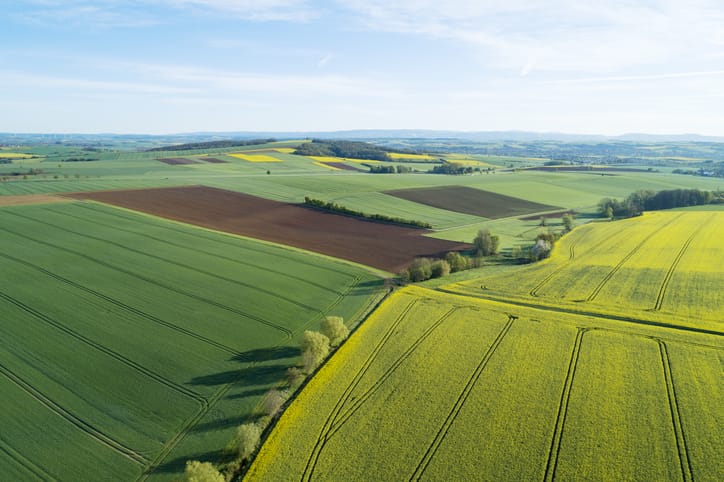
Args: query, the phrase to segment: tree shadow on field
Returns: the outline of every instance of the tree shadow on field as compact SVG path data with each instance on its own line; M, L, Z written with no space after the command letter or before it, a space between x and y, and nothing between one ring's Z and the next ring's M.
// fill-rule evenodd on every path
M174 459L168 460L154 469L152 473L183 473L187 460L195 460L203 462L209 461L217 463L229 457L222 449L215 450L206 452L202 452L186 455Z
M383 288L385 283L385 279L375 279L361 282L355 285L351 291L355 294L370 294Z
M261 362L284 359L291 358L296 358L301 355L301 351L298 347L288 346L279 347L261 348L247 351L234 356L231 360L242 362L250 361Z
M213 374L200 376L191 379L190 384L198 386L210 386L223 385L231 383L242 386L250 386L267 385L276 383L283 379L289 366L291 366L287 364L268 365L249 367L236 370L230 370Z

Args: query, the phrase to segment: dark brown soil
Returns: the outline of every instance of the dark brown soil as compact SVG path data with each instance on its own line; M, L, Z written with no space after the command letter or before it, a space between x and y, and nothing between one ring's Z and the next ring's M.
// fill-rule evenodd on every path
M529 214L537 212L558 209L559 207L537 203L518 198L473 188L457 186L440 186L442 187L421 188L387 191L385 193L396 197L442 209L493 219Z
M316 210L299 205L279 202L235 192L200 186L77 193L67 195L77 199L90 199L213 229L293 246L356 262L391 272L398 272L416 257L441 255L447 251L469 249L470 245L420 236L429 231L373 222Z
M199 162L194 160L183 158L157 158L158 161L171 165L182 165L195 164L199 164Z
M208 163L220 164L223 163L228 163L228 161L227 161L212 157L201 157L200 159Z

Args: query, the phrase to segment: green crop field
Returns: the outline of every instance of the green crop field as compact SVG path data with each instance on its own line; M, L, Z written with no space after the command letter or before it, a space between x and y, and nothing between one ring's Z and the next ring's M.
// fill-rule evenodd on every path
M724 466L715 454L724 450L719 407L724 403L720 362L724 346L718 335L659 328L451 295L417 287L407 287L389 298L314 378L278 422L251 469L247 480L543 480L583 478L597 480L717 480Z
M139 478L173 479L188 458L216 459L239 423L254 417L265 392L282 381L287 368L298 363L298 335L326 314L339 315L354 324L380 295L381 280L364 269L295 250L200 229L89 202L66 203L0 208L0 269L4 281L0 291L0 383L3 395L0 441L0 470L12 480L50 479L79 480L131 480Z

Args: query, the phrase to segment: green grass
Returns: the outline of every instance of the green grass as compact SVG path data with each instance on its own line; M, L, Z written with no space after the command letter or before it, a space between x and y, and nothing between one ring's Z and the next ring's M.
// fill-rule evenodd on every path
M720 336L654 327L456 296L410 286L390 297L315 376L282 416L252 466L246 480L541 480L581 478L600 480L672 480L692 472L705 479L715 475L720 463L709 464L706 459L722 449L722 438L713 432L722 418L715 408L721 399L718 359L724 349Z
M189 457L215 461L237 425L253 417L264 393L281 382L288 367L297 363L299 334L326 314L340 315L353 324L380 294L381 280L361 268L273 245L207 231L92 203L57 204L1 208L0 268L6 281L0 289L3 346L0 350L0 382L3 386L0 446L0 467L9 473L29 471L64 480L99 479L111 474L117 479L130 480L152 467L152 479L173 478ZM61 439L64 446L62 459L56 456Z

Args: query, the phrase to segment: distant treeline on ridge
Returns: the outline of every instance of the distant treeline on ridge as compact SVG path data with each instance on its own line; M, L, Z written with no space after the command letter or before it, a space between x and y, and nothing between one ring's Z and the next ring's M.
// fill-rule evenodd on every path
M305 156L318 156L348 158L372 160L385 161L392 161L385 148L364 142L354 141L343 141L339 140L331 141L314 139L312 142L302 143L296 150L294 154Z
M237 140L223 140L191 143L169 146L153 148L147 150L148 152L171 151L176 151L200 149L213 149L238 147L271 143L277 140L273 138L269 138L265 139Z

